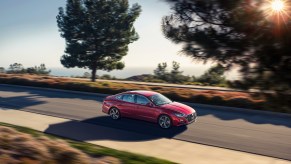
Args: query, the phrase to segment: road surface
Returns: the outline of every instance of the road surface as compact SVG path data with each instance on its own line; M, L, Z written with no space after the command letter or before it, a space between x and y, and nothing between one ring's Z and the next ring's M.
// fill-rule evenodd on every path
M90 94L84 94L72 93L64 91L37 89L13 86L0 85L0 106L6 108L10 108L72 119L92 124L96 124L123 130L136 132L145 136L141 138L130 138L130 140L140 141L157 139L158 138L172 138L192 142L247 152L290 160L291 160L291 125L290 116L279 116L267 114L260 114L251 112L247 112L220 110L214 107L202 107L198 105L192 106L197 110L198 116L198 121L186 127L179 127L168 130L164 130L160 128L155 124L142 121L122 118L124 119L116 121L111 120L108 116L101 112L101 104L104 97ZM115 137L114 140L128 140L125 138L121 138Z

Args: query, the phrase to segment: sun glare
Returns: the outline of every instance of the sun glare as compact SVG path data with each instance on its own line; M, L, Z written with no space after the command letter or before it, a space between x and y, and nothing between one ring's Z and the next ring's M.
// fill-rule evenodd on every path
M272 10L273 10L277 12L281 12L280 11L284 10L284 2L281 0L273 0L273 3L272 1L271 6Z
M261 9L262 9L263 12L266 19L275 22L279 25L282 24L288 24L288 22L291 18L290 16L291 12L291 1L289 0L266 0L264 4Z

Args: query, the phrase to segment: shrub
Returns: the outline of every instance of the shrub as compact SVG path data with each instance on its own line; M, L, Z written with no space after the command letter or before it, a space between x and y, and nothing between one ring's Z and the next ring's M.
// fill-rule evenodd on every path
M102 86L107 87L109 86L109 83L105 82L104 83L103 81Z
M11 157L15 156L20 157L25 157L41 161L46 162L51 158L50 155L44 146L36 141L30 136L26 134L23 134L14 130L10 128L2 127L0 125L0 149L8 151L7 155L10 155ZM6 145L9 144L9 146Z
M206 104L209 103L211 98L210 97L209 95L205 94L199 94L197 95L193 95L192 98L193 102L205 104L204 103Z
M213 104L220 105L225 105L225 101L226 102L223 98L224 97L218 96L214 96L210 98L212 99L210 100Z
M231 106L246 108L253 107L254 102L244 97L235 97L237 98L232 98L227 101L227 104Z
M0 127L0 150L1 154L0 159L0 163L4 162L4 161L13 159L22 163L26 163L22 160L29 161L37 161L37 163L65 163L69 164L82 163L87 164L91 163L91 158L82 152L76 149L71 147L66 143L62 141L56 140L52 140L45 137L39 138L34 138L27 134L21 133L13 129L5 127Z
M51 155L53 157L54 161L58 161L58 163L74 164L77 163L91 163L90 161L91 159L85 154L80 151L69 146L68 145L66 142L59 140L52 140L45 137L42 137L37 140L40 142L44 145L45 145L47 149Z

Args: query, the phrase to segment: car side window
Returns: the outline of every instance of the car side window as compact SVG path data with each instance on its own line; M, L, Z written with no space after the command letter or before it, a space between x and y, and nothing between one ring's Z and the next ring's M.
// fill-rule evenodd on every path
M120 94L120 95L115 96L116 99L121 100L122 100L122 96L124 96Z
M132 94L126 94L122 96L122 100L128 102L134 103L134 95Z
M136 95L136 103L138 104L145 105L149 103L150 102L146 97L138 95Z

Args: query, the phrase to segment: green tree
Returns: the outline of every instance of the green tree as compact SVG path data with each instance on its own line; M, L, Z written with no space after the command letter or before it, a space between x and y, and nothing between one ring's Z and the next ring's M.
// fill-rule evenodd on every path
M5 68L4 67L0 67L0 73L5 73Z
M35 74L44 75L48 75L51 71L46 68L45 64L40 64L40 66L30 67L24 70L27 70L25 71L26 73Z
M107 74L103 74L100 78L100 79L111 80L112 79L111 75Z
M89 72L84 72L83 77L86 78L90 78L91 76Z
M226 83L226 79L224 75L225 69L221 64L216 64L218 65L213 66L202 75L195 80L198 82L200 82L205 84L214 85L222 84Z
M68 68L73 67L88 68L92 71L91 80L95 82L96 76L96 70L102 70L111 71L111 70L124 68L124 63L119 61L127 54L128 49L128 45L138 39L138 35L135 31L133 24L141 12L141 7L137 4L135 4L130 8L127 0L67 0L66 9L59 8L59 13L57 19L58 26L62 36L66 41L66 49L64 54L61 59L61 63Z
M180 63L179 63L175 61L173 61L172 64L172 69L170 74L171 80L169 80L173 83L181 83L186 82L190 80L190 77L186 76L183 75L183 71L180 71Z
M186 82L190 80L190 78L189 76L185 76L181 73L183 73L183 71L180 71L180 64L178 62L174 61L172 63L172 69L170 73L168 72L167 68L167 64L166 62L162 63L159 63L157 67L154 71L154 74L156 78L167 82L176 83L181 83Z
M172 64L172 69L171 74L174 75L178 75L183 73L184 72L179 70L180 68L180 63L179 63L175 61L173 61Z
M163 63L159 63L157 67L154 71L154 75L159 79L164 80L166 81L168 78L169 72L168 74L167 67L167 63L165 62Z
M171 0L165 0L172 5L173 14L164 17L162 25L165 36L170 39L175 43L181 43L183 46L182 52L196 60L204 61L215 61L228 67L239 66L242 74L245 85L251 87L258 87L262 89L273 89L279 91L290 89L291 85L291 28L291 21L289 16L291 11L288 7L284 12L270 12L271 5L269 1L257 0L235 0L231 1L221 0L193 0L189 1ZM290 3L288 0L284 3Z
M25 70L22 64L20 63L12 63L14 64L10 64L8 69L8 73L25 73Z
M48 75L51 71L52 70L47 70L46 66L44 65L46 64L40 64L39 68L38 66L37 69L38 74Z

